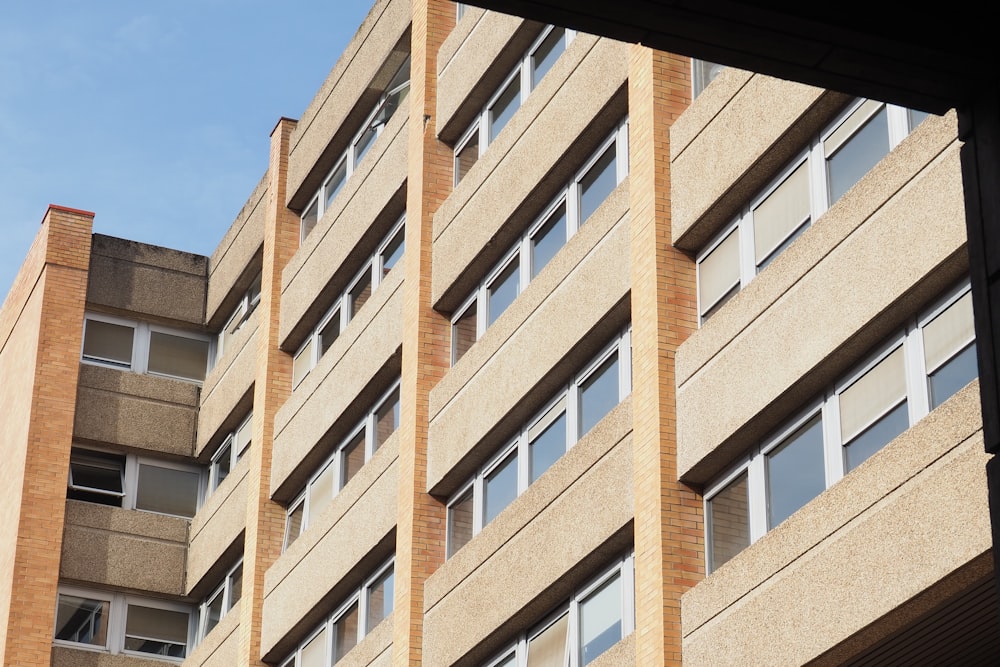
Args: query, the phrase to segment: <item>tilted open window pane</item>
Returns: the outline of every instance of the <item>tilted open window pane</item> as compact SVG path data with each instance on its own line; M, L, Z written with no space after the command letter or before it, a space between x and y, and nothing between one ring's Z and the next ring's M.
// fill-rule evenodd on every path
M150 334L148 372L200 381L204 380L208 364L209 340L173 335L153 330Z
M83 357L89 360L116 365L125 368L131 368L135 329L130 326L118 324L92 319L87 319L85 325Z
M67 594L59 594L55 632L55 639L95 646L108 647L108 624L110 602L106 600L91 599Z
M69 486L67 498L121 507L124 495L125 456L100 452L84 452L74 449L71 453Z

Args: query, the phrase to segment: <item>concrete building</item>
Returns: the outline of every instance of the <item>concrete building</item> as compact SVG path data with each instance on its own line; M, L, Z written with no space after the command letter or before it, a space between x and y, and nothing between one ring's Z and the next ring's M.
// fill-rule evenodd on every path
M752 73L442 0L379 0L299 120L279 119L272 134L269 167L210 258L91 233L95 214L52 205L0 314L0 484L0 664L13 666L312 665L775 665L996 664L997 617L956 113L935 115Z

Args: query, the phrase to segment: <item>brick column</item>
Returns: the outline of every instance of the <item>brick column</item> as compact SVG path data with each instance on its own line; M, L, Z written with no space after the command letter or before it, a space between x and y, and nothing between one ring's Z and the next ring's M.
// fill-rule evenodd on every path
M671 246L669 127L690 103L690 60L633 44L630 48L629 77L630 171L633 388L636 604L636 665L681 665L680 599L683 592L700 580L704 574L702 505L699 497L677 481L676 452L675 352L696 325L695 269L692 260Z
M426 493L426 475L429 391L446 372L448 364L448 321L432 309L431 289L432 222L435 211L450 192L452 181L452 151L435 138L436 88L436 61L439 47L455 23L455 4L444 0L413 0L411 36L411 88L409 97L407 211L402 353L399 476L393 641L393 666L421 665L424 588L425 581L444 560L445 507Z
M270 500L270 487L274 416L291 392L291 356L279 349L279 319L282 270L299 246L299 219L286 206L286 179L290 136L297 121L282 118L272 132L268 174L267 206L265 214L259 329L254 391L252 445L247 454L251 460L247 480L248 490L244 547L243 585L240 612L238 665L260 666L262 610L265 573L280 555L285 521L284 507Z
M50 665L66 498L66 488L74 419L92 232L93 213L50 205L34 243L0 313L0 451L4 460L0 464L0 589L0 625L6 632L0 639L0 665L22 667Z

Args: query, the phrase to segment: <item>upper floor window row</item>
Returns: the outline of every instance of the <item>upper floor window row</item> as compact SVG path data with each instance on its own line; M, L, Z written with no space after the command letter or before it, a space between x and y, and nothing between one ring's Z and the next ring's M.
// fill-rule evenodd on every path
M477 114L475 119L457 143L454 152L454 184L459 183L485 151L539 83L576 35L576 31L554 26L547 26L535 40L487 103Z
M631 360L630 331L626 330L609 345L537 414L484 466L450 500L447 507L447 557L452 556L536 480L631 392Z
M626 117L605 140L549 205L458 309L451 321L451 361L454 365L527 286L530 282L581 227L628 174L628 121Z
M124 454L73 447L71 451L67 498L112 506L189 518L193 517L199 505L202 475L201 468L133 454Z
M390 232L378 247L374 255L365 260L363 267L352 280L343 294L339 296L296 353L293 362L293 389L311 371L344 329L360 310L391 270L403 256L405 248L405 213L393 226Z
M281 663L279 667L330 667L338 662L383 620L392 613L394 604L394 561L390 561L382 566L339 606L337 610L303 641L286 660Z
M630 553L602 574L577 591L554 611L544 621L520 636L498 656L486 663L487 667L530 667L554 665L561 667L584 667L635 630L634 554Z
M87 313L85 317L82 353L82 362L115 368L198 382L202 382L206 374L210 352L211 340L209 336L102 314Z
M410 58L407 56L376 105L362 124L360 130L353 138L345 151L340 156L301 215L300 230L300 242L305 239L332 204L334 200L397 110L401 107L408 94L410 86Z
M216 335L215 348L215 354L213 358L213 365L218 362L226 351L228 342L247 322L259 304L261 293L261 278L259 274L250 287L243 295L220 332Z
M319 514L372 457L397 429L400 423L400 403L399 384L397 380L390 389L380 397L360 422L319 467L306 484L305 490L290 505L287 511L284 545L285 550L304 532Z
M823 396L769 437L719 480L707 488L705 496L707 570L715 570L899 435L977 376L978 372L973 326L971 295L967 284L952 292L886 343L856 369L827 390Z
M110 591L83 589L60 585L58 595L54 640L55 644L106 652L111 654L168 660L179 662L187 656L188 648L193 645L194 627L192 609L186 605Z
M242 590L243 560L242 558L227 571L219 585L202 601L198 608L198 615L196 637L196 641L200 643L241 598Z
M761 192L738 215L697 258L699 316L702 322L745 286L796 238L912 131L928 114L870 100L859 100L853 104L830 125Z
M251 411L235 430L227 435L212 457L209 470L208 493L213 493L225 479L250 447L252 436L253 424Z

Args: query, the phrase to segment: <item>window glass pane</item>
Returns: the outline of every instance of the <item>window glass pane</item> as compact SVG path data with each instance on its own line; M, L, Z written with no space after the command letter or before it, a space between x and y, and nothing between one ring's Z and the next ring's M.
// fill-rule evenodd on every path
M370 297L372 291L371 274L367 269L364 274L359 280L351 289L349 296L350 300L350 316L352 320L355 317Z
M565 28L554 27L531 55L532 75L532 87L537 86L547 72L566 48Z
M400 408L399 397L399 389L397 388L389 395L376 412L375 417L375 429L374 448L376 450L383 445L399 426L399 412Z
M359 617L358 606L355 602L334 624L334 652L333 661L334 663L343 657L357 644L358 638L358 625Z
M318 200L314 200L302 215L300 222L300 238L304 240L309 235L316 225L318 218Z
M206 616L204 633L206 637L222 618L224 612L223 607L224 597L224 593L223 589L219 589L217 593L208 601L205 607L204 612Z
M229 577L231 584L231 588L229 604L229 610L242 598L242 587L243 567L242 562L233 572Z
M756 262L758 266L795 231L804 225L810 218L810 205L807 163L803 162L764 200L753 211L753 223Z
M852 186L883 158L889 152L889 141L886 109L884 107L853 136L845 141L827 160L831 204L835 202ZM863 106L855 114L864 113L867 107ZM835 140L832 136L827 145ZM835 133L836 139L841 138ZM850 124L850 119L844 124ZM831 152L828 147L827 154Z
M579 218L581 226L586 221L615 188L617 184L616 161L616 146L613 141L601 156L591 167L580 181L580 209Z
M566 660L568 614L564 614L528 641L527 662L527 667L564 667Z
M55 632L55 639L97 646L107 646L107 622L109 610L109 601L95 600L64 594L59 594Z
M840 394L840 413L842 442L847 442L906 396L906 383L903 346L901 345L868 371Z
M231 469L232 449L232 439L227 439L222 447L217 453L214 464L214 486L216 489L229 474Z
M346 181L347 169L346 160L341 160L324 186L325 194L326 209L330 208L333 201L342 188Z
M234 444L237 454L237 460L243 454L250 445L252 440L253 424L252 415L248 417L234 434Z
M471 539L473 531L473 494L471 489L448 508L448 557L452 556Z
M309 500L310 522L313 522L330 502L335 494L334 483L334 466L332 460L309 486Z
M930 405L931 409L935 408L978 376L978 370L976 345L972 344L935 371L929 376L930 398Z
M816 416L804 425L781 445L767 456L766 469L768 492L768 528L772 528L783 521L807 502L825 489L825 480L821 418Z
M125 463L125 456L96 452L85 452L75 449L71 450L70 472L70 487L67 493L68 498L120 507L124 493L123 479Z
M368 594L368 606L366 624L366 631L370 632L385 618L390 614L393 608L394 592L394 571L390 569L370 586Z
M581 437L587 433L612 409L619 403L618 353L616 351L610 356L593 372L587 378L580 386L580 426L579 433Z
M497 136L519 107L520 101L520 77L516 73L489 109L490 130L489 139L491 143Z
M83 353L84 358L119 365L126 368L131 367L134 332L133 327L90 319L86 320Z
M908 109L908 114L909 130L911 132L930 115L926 112L912 109Z
M297 538L301 534L304 511L304 502L299 502L289 513L286 522L286 527L285 548L287 549Z
M968 292L943 311L923 327L923 335L925 362L928 372L933 371L942 363L974 338L973 314L971 292Z
M341 488L349 482L363 466L365 462L365 433L362 429L344 448L342 454L342 473Z
M516 653L512 652L506 656L502 657L499 661L492 663L490 667L516 667ZM528 665L533 667L533 662ZM562 667L561 663L556 667Z
M621 583L620 576L617 575L580 603L580 665L587 665L606 650L622 639L622 622Z
M293 364L293 385L298 384L312 368L312 350L314 341L311 336L306 343L294 359Z
M852 470L909 427L908 404L904 401L882 417L854 439L846 444L846 467L848 471Z
M464 145L457 150L455 156L455 182L456 186L462 180L477 161L479 156L479 134L478 127L473 130L471 135Z
M329 642L327 634L327 630L325 627L304 646L301 653L300 667L328 667L327 648Z
M489 299L488 312L488 327L501 315L517 296L519 285L519 264L516 255L493 281L488 288Z
M356 168L373 144L378 132L378 125L372 123L360 134L354 146L354 167Z
M200 477L197 472L162 467L146 464L139 464L138 485L136 500L136 509L188 517L192 517L196 510Z
M473 345L476 340L477 330L477 303L474 299L469 306L456 320L452 326L452 364L454 365L468 350Z
M515 448L500 465L499 465L486 477L484 485L484 512L483 522L485 526L489 522L517 497L517 457Z
M531 239L531 276L533 279L567 241L567 224L565 202L552 213L548 219L535 233Z
M706 517L709 533L709 570L714 571L750 544L748 493L748 474L744 472L707 502L708 516Z
M566 417L564 405L560 403L529 433L530 443L530 479L532 483L566 452Z
M202 381L205 376L208 360L209 344L207 340L196 339L153 331L150 336L148 367L149 372Z
M693 77L693 97L697 97L718 75L725 67L719 64L697 59L692 59Z
M180 611L161 609L130 604L127 608L124 649L128 650L172 657L185 657L189 618L189 613Z
M739 239L738 229L734 230L698 264L698 282L700 302L700 307L703 315L735 287L740 284Z
M332 313L330 317L319 332L318 336L320 344L320 357L325 354L339 336L341 319L339 309Z
M383 276L387 275L403 255L404 249L404 238L405 224L396 233L381 254L382 274Z

